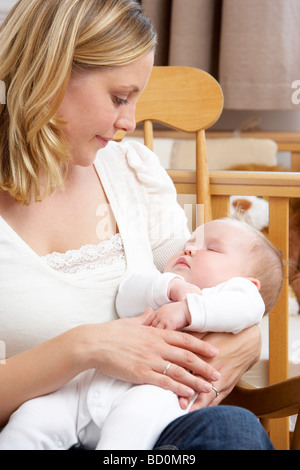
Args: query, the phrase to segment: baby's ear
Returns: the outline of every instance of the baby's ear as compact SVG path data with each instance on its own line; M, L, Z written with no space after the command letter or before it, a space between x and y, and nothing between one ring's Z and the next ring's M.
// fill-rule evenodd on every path
M251 277L246 278L248 279L255 284L258 290L260 291L261 285L260 281L258 279Z

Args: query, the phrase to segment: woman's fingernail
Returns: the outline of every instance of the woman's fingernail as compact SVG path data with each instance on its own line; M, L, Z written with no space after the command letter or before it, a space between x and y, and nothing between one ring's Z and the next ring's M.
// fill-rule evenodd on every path
M212 385L209 383L205 383L203 386L203 391L206 392L210 392L212 389Z
M209 350L211 350L211 354L213 355L217 355L219 352L220 351L216 348L212 346L211 345L211 349Z
M212 380L219 380L221 378L221 374L219 372L215 371L212 373Z
M181 404L181 408L184 410L186 410L188 406L188 400L186 399L182 399Z

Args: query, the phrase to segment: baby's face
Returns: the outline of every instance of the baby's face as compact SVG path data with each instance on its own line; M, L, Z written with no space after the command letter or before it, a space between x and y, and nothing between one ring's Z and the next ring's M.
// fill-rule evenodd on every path
M196 285L200 288L211 287L237 276L245 276L249 259L249 253L248 246L251 235L249 230L231 221L225 220L216 220L207 223L199 227L192 235L191 239L186 243L184 251L173 256L168 262L165 268L165 272L171 272L181 275L186 281Z

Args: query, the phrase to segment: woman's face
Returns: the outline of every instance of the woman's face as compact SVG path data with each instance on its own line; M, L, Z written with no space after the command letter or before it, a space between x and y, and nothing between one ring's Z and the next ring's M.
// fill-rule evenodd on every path
M71 152L72 159L71 163L83 166L88 166L92 164L98 150L105 147L118 131L132 132L135 128L135 109L137 100L147 83L153 66L154 54L150 53L132 64L118 67L110 67L96 68L89 71L77 72L72 73L64 98L56 114L65 121L64 133Z

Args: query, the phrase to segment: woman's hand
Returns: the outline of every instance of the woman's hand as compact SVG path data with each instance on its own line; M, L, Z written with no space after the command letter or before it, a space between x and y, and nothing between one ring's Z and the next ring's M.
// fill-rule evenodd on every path
M250 368L259 360L261 347L261 340L260 331L257 326L253 326L236 335L225 333L210 333L205 336L206 341L218 348L220 354L210 359L204 358L205 361L216 368L221 374L220 380L213 382L213 386L218 390L220 396L216 396L216 392L212 388L211 392L205 394L200 393L191 408L191 411L209 406L218 405L231 391L244 373ZM181 406L184 407L187 403L181 398ZM194 336L198 336L195 332Z
M211 388L210 382L218 379L220 375L214 367L202 359L210 359L217 354L216 348L207 342L186 333L149 327L144 325L149 315L149 310L137 318L123 319L98 325L86 325L86 341L88 345L90 361L88 367L97 369L109 376L137 384L152 384L172 391L179 396L190 397L196 392L210 392ZM170 361L171 365L166 373L164 372Z

